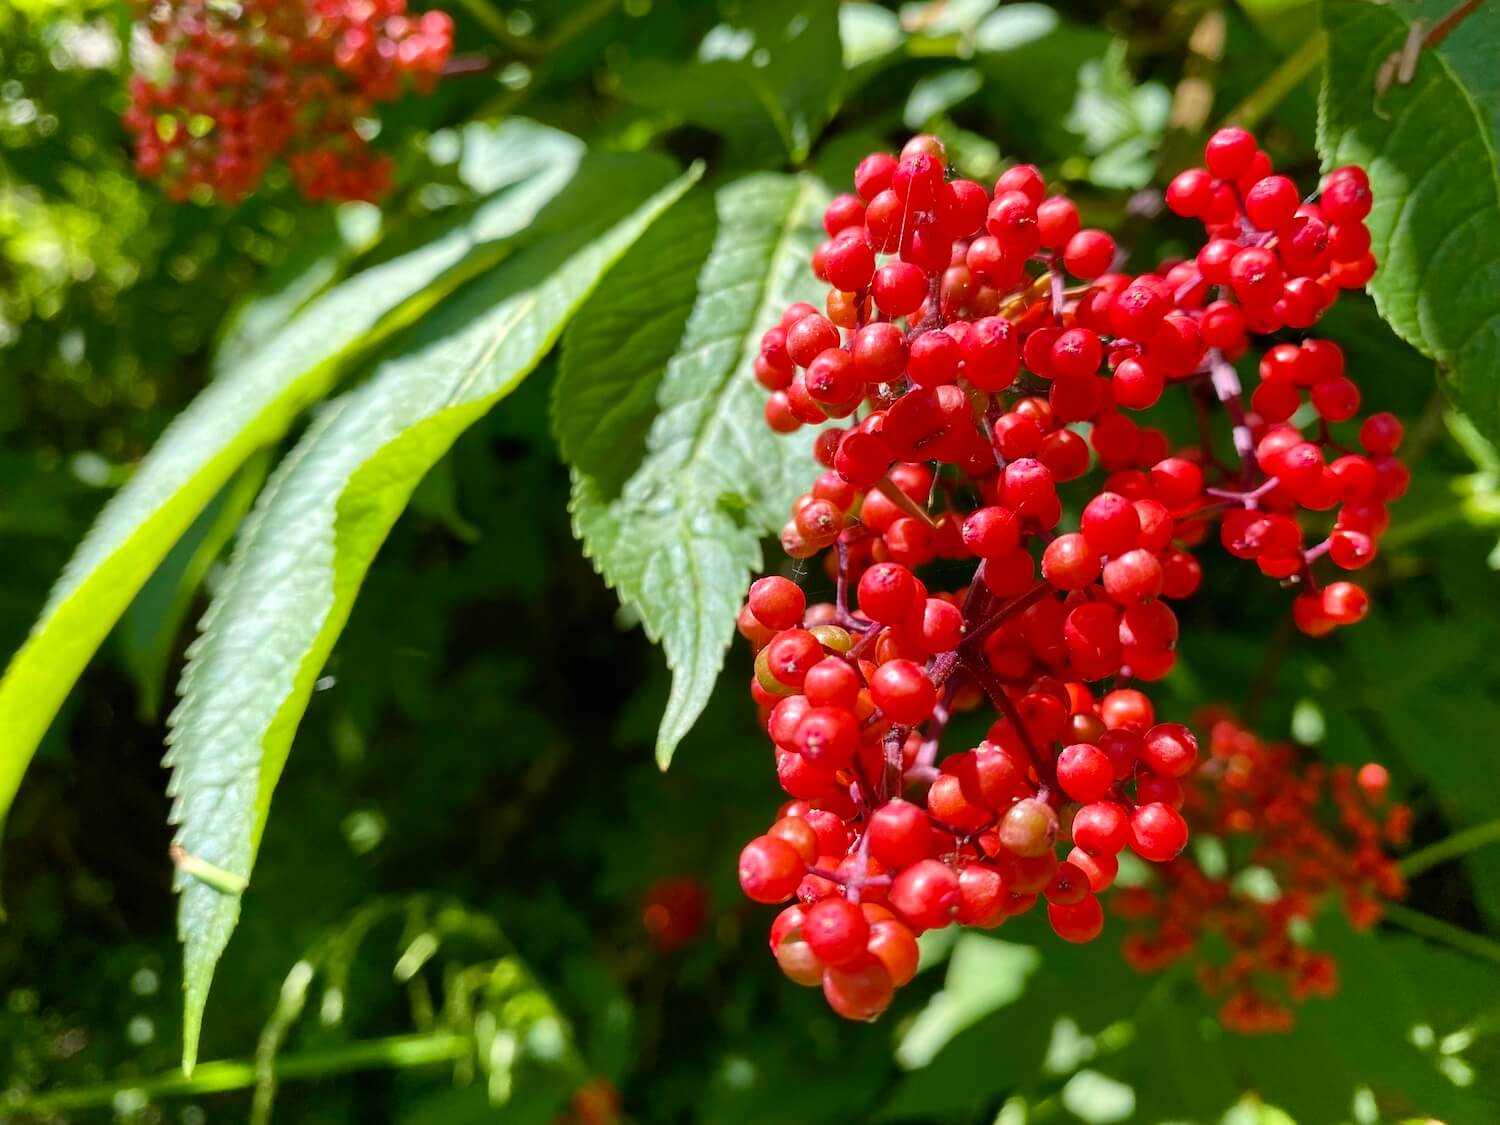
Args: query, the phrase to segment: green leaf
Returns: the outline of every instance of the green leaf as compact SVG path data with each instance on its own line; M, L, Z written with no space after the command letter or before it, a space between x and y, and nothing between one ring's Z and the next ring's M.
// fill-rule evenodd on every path
M0 680L0 816L8 808L36 746L72 684L127 605L199 513L254 451L278 439L302 410L325 395L353 354L415 319L463 281L504 257L508 243L569 180L581 154L581 143L566 134L514 120L498 128L512 140L508 187L433 224L428 238L413 249L362 271L309 304L267 345L254 351L239 368L214 381L169 427L130 480L105 507L57 582L33 631Z
M254 501L271 465L267 452L255 454L229 484L225 486L171 550L134 599L121 620L116 634L127 665L136 681L142 715L153 722L158 714L171 653L195 594L212 564L219 558Z
M589 156L568 188L535 220L524 251L469 283L407 333L364 385L327 405L273 475L243 530L226 580L210 606L181 682L182 701L170 719L169 762L179 854L248 879L268 814L270 800L314 685L375 554L421 478L461 433L515 387L540 361L599 278L661 211L698 176L696 169L662 189L671 169L659 156ZM180 928L185 964L184 1061L192 1066L212 972L238 919L240 899L179 871Z
M1393 82L1383 94L1377 92L1377 74L1387 58L1400 50L1417 20L1430 32L1437 14L1431 5L1404 0L1379 5L1348 0L1328 0L1322 17L1329 34L1329 54L1320 115L1319 149L1326 166L1356 162L1369 172L1375 201L1368 221L1379 269L1369 287L1382 314L1400 336L1441 365L1455 399L1488 437L1500 438L1500 166L1500 69L1495 66L1496 43L1500 43L1500 8L1479 4L1437 47L1423 50L1410 85Z
M643 59L621 69L619 92L625 99L719 133L728 140L736 164L764 162L781 151L793 164L805 161L815 140L836 109L842 72L837 6L822 0L762 0L743 6L736 17L711 29L699 44L695 60L685 64L659 59Z
M977 69L968 67L953 67L923 77L913 84L902 113L903 125L912 130L921 130L930 122L953 109L977 93L983 87L984 77Z
M1040 963L1041 957L1035 948L1002 941L976 933L961 933L954 944L943 989L935 994L902 1035L895 1052L897 1061L908 1070L926 1066L958 1033L994 1011L1014 1002L1025 992L1027 979Z
M584 306L565 332L553 398L554 428L564 460L577 471L591 477L603 494L612 500L645 456L648 433L657 413L657 393L668 364L677 349L697 297L699 274L712 246L718 223L712 191L698 190L676 203L628 252Z
M905 39L898 15L879 5L858 0L847 0L838 6L838 23L844 69L850 71L881 62L899 50Z
M981 94L1000 128L1002 143L1008 142L1020 158L1066 157L1079 153L1080 145L1076 132L1064 122L1064 108L1077 104L1087 67L1105 58L1113 38L1099 26L1085 26L1062 20L1054 9L1040 3L1006 4L987 18L978 30L976 64L985 72L986 82Z
M1204 996L1187 971L1175 970L1159 978L1131 1019L1118 1048L1079 1060L1134 1088L1138 1120L1216 1122L1248 1090L1304 1125L1347 1121L1357 1093L1367 1088L1385 1111L1382 1121L1420 1113L1451 1121L1494 1120L1493 1083L1485 1081L1493 1063L1476 1048L1468 1059L1457 1037L1488 1016L1500 975L1491 965L1391 932L1355 933L1329 909L1317 923L1313 946L1335 957L1342 986L1333 998L1310 998L1294 1006L1295 1026L1284 1034L1245 1036L1224 1029L1216 1015L1218 1000Z
M1110 43L1103 59L1086 61L1079 70L1079 91L1064 124L1082 137L1083 151L1093 158L1087 166L1087 179L1098 186L1110 188L1138 188L1144 186L1152 176L1170 108L1171 95L1164 85L1150 81L1137 87L1126 64L1127 42L1118 38Z
M719 229L698 277L696 298L671 361L659 375L663 347L647 348L640 362L620 343L620 320L596 321L588 307L580 315L562 353L563 378L579 393L591 383L622 387L660 378L645 457L616 494L617 472L574 464L572 506L574 529L601 575L640 616L648 636L662 644L674 678L655 747L663 769L705 705L718 675L750 573L761 566L760 537L784 522L789 502L807 485L811 434L781 439L763 425L763 393L748 371L759 337L792 301L818 297L806 263L821 234L818 220L827 192L811 177L756 174L719 188L713 197ZM596 300L615 303L634 293L652 322L680 323L687 306L681 295L643 293L634 270L607 279ZM636 427L642 415L637 409L615 424ZM577 433L563 437L564 448L578 448ZM570 434L565 408L558 416L564 434ZM615 365L587 358L613 354ZM603 341L590 337L617 326Z
M897 1051L897 1061L910 1071L891 1089L874 1120L884 1121L979 1120L978 1108L1009 1092L1029 1092L1050 1076L1093 1057L1092 1040L1140 1004L1141 981L1098 943L1078 947L1059 942L1041 919L1026 916L1006 923L1007 942L979 933L960 934L943 986L909 1027ZM1058 1057L1068 1055L1069 1067L1059 1066ZM1069 1053L1057 1049L1066 1041L1074 1047Z

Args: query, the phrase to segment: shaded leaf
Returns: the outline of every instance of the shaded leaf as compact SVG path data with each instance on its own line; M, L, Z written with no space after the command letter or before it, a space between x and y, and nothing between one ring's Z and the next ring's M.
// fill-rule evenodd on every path
M1495 66L1496 43L1500 43L1500 9L1480 4L1436 47L1423 50L1409 85L1394 81L1382 93L1376 86L1384 61L1402 49L1414 24L1430 30L1437 16L1431 5L1404 0L1383 4L1330 0L1322 10L1330 47L1319 126L1319 149L1326 166L1355 162L1368 170L1375 201L1367 222L1379 268L1369 287L1382 314L1401 337L1443 366L1454 398L1489 438L1500 438L1500 173L1496 153L1500 143L1500 69Z
M695 60L685 63L660 59L641 59L620 71L620 94L628 100L724 135L739 163L764 162L779 151L794 164L803 162L836 108L842 71L837 6L821 0L766 0L743 6L736 17L711 29L700 42Z
M749 362L761 336L791 301L818 296L806 263L820 235L819 216L827 194L813 178L758 174L728 184L714 193L719 230L697 280L697 297L676 351L662 375L645 457L616 496L611 496L610 481L575 466L571 507L575 531L602 576L641 617L646 634L663 645L674 679L655 748L663 768L705 705L720 670L750 573L761 566L760 536L785 521L788 503L805 487L811 436L780 438L763 425L763 392L749 375ZM652 378L652 371L611 373L604 365L580 369L575 359L592 322L585 316L562 359L576 392L596 378L627 386L633 378ZM614 291L613 275L601 293Z
M657 414L657 394L662 377L679 344L697 296L699 274L713 244L718 222L712 192L700 189L680 200L634 245L587 302L565 332L553 398L554 428L564 460L578 471L591 476L607 499L613 499L645 454L647 435Z

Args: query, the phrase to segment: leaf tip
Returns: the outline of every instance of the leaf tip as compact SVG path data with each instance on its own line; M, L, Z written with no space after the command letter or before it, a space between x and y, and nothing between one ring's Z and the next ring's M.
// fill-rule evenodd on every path
M665 773L669 768L680 740L679 738L663 730L658 736L655 751L656 762L660 771Z

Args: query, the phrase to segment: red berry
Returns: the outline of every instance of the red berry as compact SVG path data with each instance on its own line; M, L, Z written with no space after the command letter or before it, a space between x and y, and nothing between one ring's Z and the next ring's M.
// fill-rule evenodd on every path
M920 950L910 928L893 917L871 922L867 951L879 960L891 978L894 987L903 987L915 977L920 959Z
M1165 862L1177 856L1186 845L1188 833L1186 822L1176 810L1162 803L1151 803L1140 806L1130 816L1131 848L1142 858L1152 862Z
M878 1017L889 1005L894 993L894 984L883 962L875 956L868 953L850 964L826 969L822 979L824 994L831 1008L839 1015L850 1020L869 1021Z
M1089 585L1100 574L1100 560L1084 535L1076 533L1061 535L1049 543L1043 554L1042 563L1042 575L1056 588L1064 590L1079 590Z
M1237 179L1249 170L1258 150L1253 136L1242 128L1229 127L1218 130L1210 137L1205 147L1205 162L1210 173L1219 178L1232 180Z
M1096 897L1090 895L1075 903L1068 906L1049 901L1047 909L1049 923L1057 935L1065 941L1080 943L1091 941L1102 932L1104 921L1103 910Z
M930 715L936 702L936 693L931 681L921 666L910 660L898 659L882 664L870 678L871 698L884 714L894 722L906 725L914 725L923 721Z
M1206 214L1213 201L1213 178L1205 169L1193 168L1178 174L1167 187L1165 198L1167 205L1176 215L1189 218L1198 218Z
M1150 728L1142 738L1141 761L1156 773L1169 777L1180 777L1190 772L1197 760L1197 740L1188 728L1180 724L1160 724Z
M867 202L891 186L891 181L897 165L896 158L886 153L875 153L867 156L859 163L854 174L854 182L859 196Z
M1114 259L1116 252L1115 242L1110 236L1100 230L1086 229L1080 231L1069 240L1064 251L1064 263L1069 273L1086 280L1097 278L1108 270Z
M959 877L951 868L936 859L924 859L901 871L891 885L888 901L892 909L907 922L919 930L942 928L953 920L960 903Z
M769 904L784 901L793 894L804 873L803 861L791 844L775 837L761 836L749 842L742 851L739 860L739 877L741 886L747 896L755 901Z
M805 594L797 584L781 576L769 576L758 580L751 585L748 597L749 608L759 622L777 631L793 628L801 624L806 604Z
M870 854L888 868L903 869L932 856L935 843L927 815L921 808L897 797L883 805L872 814L868 830Z
M814 313L801 318L791 325L786 334L786 349L793 362L799 366L806 367L819 355L831 348L837 348L841 342L839 332L832 322L820 314Z
M1076 846L1092 854L1115 854L1131 843L1131 832L1129 819L1124 809L1117 803L1106 801L1098 801L1085 805L1075 814L1072 825L1072 839Z
M1071 799L1082 802L1099 801L1107 795L1114 784L1113 769L1109 759L1098 747L1087 744L1075 744L1064 749L1058 758L1056 768L1058 782Z
M841 897L832 896L816 903L806 911L802 927L803 938L808 944L819 961L828 966L841 966L860 958L866 954L866 943L869 936L869 925L859 906Z
M1273 175L1257 181L1245 194L1245 210L1250 222L1258 229L1264 231L1274 230L1291 220L1300 203L1300 196L1294 183L1285 176Z

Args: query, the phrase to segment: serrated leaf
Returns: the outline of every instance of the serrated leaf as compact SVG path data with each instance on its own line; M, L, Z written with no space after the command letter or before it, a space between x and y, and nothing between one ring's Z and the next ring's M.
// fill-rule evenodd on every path
M1414 24L1429 32L1442 13L1429 4L1400 0L1384 4L1328 0L1322 14L1329 36L1329 53L1319 123L1319 149L1326 166L1355 162L1368 170L1375 199L1368 223L1379 268L1369 287L1383 316L1402 337L1443 367L1456 400L1488 437L1500 437L1500 149L1500 70L1494 63L1500 36L1500 8L1479 4L1435 47L1422 50L1411 83L1392 82L1384 92L1377 90L1377 77L1387 58L1401 51Z
M31 634L0 680L0 817L9 806L37 744L71 686L127 605L200 511L255 450L278 439L303 409L326 394L351 356L413 320L466 279L505 257L508 243L569 180L581 154L581 143L566 134L516 119L499 127L513 141L506 188L434 223L425 241L348 279L305 307L270 344L254 351L241 367L216 380L172 423L126 485L106 505L63 572Z
M602 576L641 617L647 635L661 643L674 676L655 749L663 769L705 705L718 675L750 573L761 566L760 536L785 521L787 507L806 484L811 436L777 437L763 424L763 392L749 375L749 364L761 334L790 302L818 297L806 264L820 236L819 215L827 194L812 177L757 174L720 187L713 197L719 230L697 280L696 299L675 353L662 374L644 458L615 497L609 479L574 465L571 509L575 531ZM596 328L586 308L563 352L562 365L575 388L597 379L620 385L655 377L656 353L644 369L618 350L619 372L598 364L581 367L578 356L609 350L585 340ZM601 302L635 281L611 275L599 293Z
M678 345L697 296L698 276L713 244L718 221L712 192L700 189L679 200L627 253L566 329L553 397L554 428L563 458L571 467L593 478L607 499L613 499L645 455L647 437L657 413L657 394L663 374Z
M158 714L172 651L196 592L214 562L220 557L254 500L271 466L268 452L264 451L252 457L230 483L226 485L169 552L122 616L116 635L127 666L135 680L142 715L153 722Z
M599 278L658 214L698 176L697 169L663 187L672 170L659 156L588 156L567 188L537 217L519 254L468 283L407 333L365 384L326 406L268 483L238 542L229 573L206 615L181 682L182 701L170 719L170 787L179 854L247 879L269 812L270 800L313 685L343 626L372 559L419 481L456 438L535 368ZM183 874L179 862L180 928L185 964L184 1066L193 1064L211 975L238 919L240 897Z

